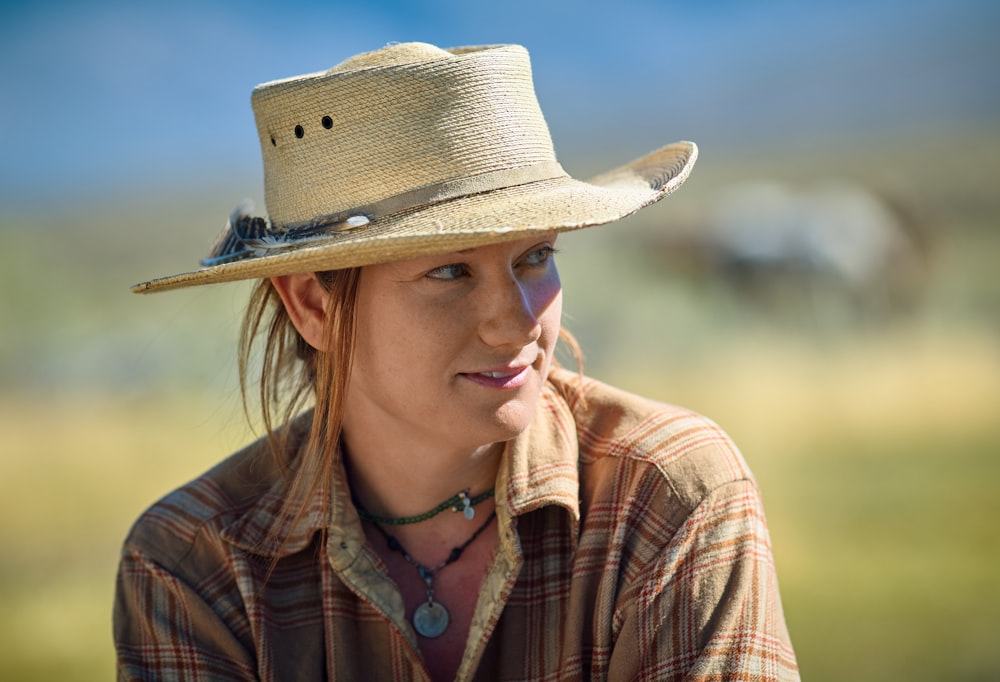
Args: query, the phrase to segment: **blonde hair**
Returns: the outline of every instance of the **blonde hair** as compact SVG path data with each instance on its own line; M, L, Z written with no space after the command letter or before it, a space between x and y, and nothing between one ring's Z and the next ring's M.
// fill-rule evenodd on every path
M265 542L282 544L286 539L277 535L290 519L297 521L306 508L306 503L332 476L340 438L345 400L355 347L356 309L360 267L315 273L329 295L324 335L327 351L321 351L308 344L297 331L270 279L261 280L253 290L241 328L238 352L238 366L244 410L250 420L250 376L254 347L258 339L263 339L258 396L262 418L272 457L288 484L281 512ZM289 447L290 429L276 426L289 423L312 400L314 413L306 446L300 449ZM560 328L560 340L565 342L582 375L582 353L576 340L567 330ZM297 453L300 461L292 461Z

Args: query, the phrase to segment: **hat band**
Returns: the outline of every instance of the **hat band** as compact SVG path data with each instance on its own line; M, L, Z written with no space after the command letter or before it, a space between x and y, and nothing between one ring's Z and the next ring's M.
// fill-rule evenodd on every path
M557 161L551 160L520 167L503 169L444 181L420 187L345 211L320 217L306 222L292 224L278 229L289 232L314 231L315 228L338 225L346 222L351 218L362 216L374 220L407 210L426 206L452 199L546 180L569 177ZM347 231L357 226L345 226L332 231Z
M521 167L497 170L419 187L351 210L284 227L269 225L263 218L250 216L242 204L233 211L226 230L209 256L201 261L203 268L247 258L256 257L329 238L330 234L350 232L367 225L373 220L407 210L418 208L461 197L547 180L569 177L557 161L552 160Z

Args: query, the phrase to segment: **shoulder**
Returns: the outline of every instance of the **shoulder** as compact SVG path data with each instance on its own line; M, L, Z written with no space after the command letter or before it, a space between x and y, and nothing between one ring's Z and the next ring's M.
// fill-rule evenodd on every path
M611 676L622 679L650 679L672 673L676 678L727 679L737 670L758 670L762 679L798 679L794 656L782 615L766 523L758 487L735 444L715 422L690 410L649 400L592 380L563 372L553 375L551 400L563 399L573 417L579 440L580 526L573 566L573 589L581 592L579 603L594 604L595 631L606 633L609 651L614 651Z
M647 399L587 377L564 371L552 373L550 384L568 405L573 415L578 438L582 488L614 486L619 495L627 489L633 497L643 492L637 488L653 489L662 504L669 505L680 521L714 491L733 483L745 482L755 486L752 475L739 450L727 433L709 418L688 409Z
M220 545L224 529L238 520L255 507L283 480L272 457L267 437L260 439L228 457L198 477L166 495L143 512L131 528L123 547L123 553L143 555L169 569L175 568L185 560L199 544Z

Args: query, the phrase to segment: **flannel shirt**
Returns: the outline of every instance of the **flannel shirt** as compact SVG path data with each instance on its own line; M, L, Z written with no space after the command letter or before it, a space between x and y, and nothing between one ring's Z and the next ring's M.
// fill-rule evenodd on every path
M730 439L712 421L686 410L649 401L559 369L549 379L530 427L507 445L495 485L500 542L481 589L457 680L797 680L797 666L784 621L761 500L750 471ZM283 531L284 543L266 546L267 531L278 518L285 482L269 459L265 440L248 447L154 505L135 524L124 545L117 580L114 627L119 679L259 680L427 680L416 636L405 616L401 595L365 538L340 465L333 479ZM300 434L308 433L308 413L292 424Z

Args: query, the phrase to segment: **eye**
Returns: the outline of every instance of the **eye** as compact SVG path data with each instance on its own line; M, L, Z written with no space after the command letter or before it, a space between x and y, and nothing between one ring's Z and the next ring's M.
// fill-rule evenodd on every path
M425 276L433 279L448 280L455 280L463 277L468 276L468 269L466 265L461 263L442 265L428 272Z
M556 251L551 245L546 244L527 252L523 258L523 262L530 266L541 266L546 264L551 261Z

